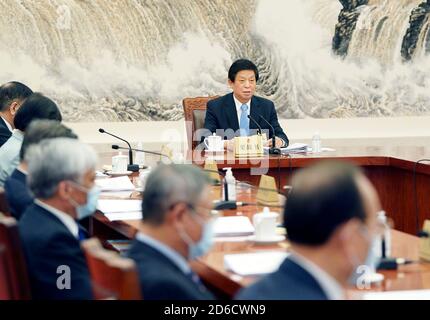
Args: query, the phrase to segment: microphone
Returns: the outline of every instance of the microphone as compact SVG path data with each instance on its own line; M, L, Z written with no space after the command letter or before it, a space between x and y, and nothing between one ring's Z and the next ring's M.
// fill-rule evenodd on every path
M133 151L146 153L155 155L162 156L166 157L170 159L167 155L160 153L152 151L145 150L141 149L131 148L129 149ZM119 150L117 149L121 149L128 150L129 148L127 148L121 147L117 145L112 145L112 149Z
M275 131L273 127L270 123L270 122L266 120L263 116L260 115L260 118L267 124L268 124L271 129L273 134L272 135L272 146L269 150L269 154L274 154L278 155L281 154L281 150L278 148L276 148L276 142Z
M249 115L247 116L249 120L250 119L258 128L257 132L261 135L262 133L262 129L261 127L255 119Z
M129 157L129 164L127 168L128 171L137 172L139 171L139 165L135 164L133 164L133 155L132 150L130 143L126 140L115 135L106 131L102 128L99 128L99 132L101 133L105 133L118 139L124 142L128 145Z

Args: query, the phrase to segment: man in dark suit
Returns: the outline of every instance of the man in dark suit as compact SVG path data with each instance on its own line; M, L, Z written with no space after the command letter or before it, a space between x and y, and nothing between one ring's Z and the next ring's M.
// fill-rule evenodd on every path
M14 128L14 118L16 113L26 98L32 94L32 90L23 84L18 82L9 82L0 86L0 147L9 139L11 135Z
M210 249L212 238L211 201L207 176L197 167L190 165L160 165L148 177L145 188L145 196L142 202L142 222L137 235L128 254L137 263L142 290L143 298L147 300L192 300L213 299L212 294L208 292L198 277L189 266L188 262L204 254Z
M19 222L19 230L28 267L33 299L93 299L90 277L85 258L80 246L80 240L87 237L76 221L89 216L95 211L99 192L94 183L97 158L93 149L87 145L81 143L75 139L66 138L45 139L38 144L32 146L26 151L25 160L28 165L28 185L35 197L34 203L27 208Z
M27 165L24 159L26 151L30 145L34 145L45 139L63 137L77 139L77 136L68 128L59 122L52 120L34 120L29 126L25 133L19 156L21 161L19 165L6 180L4 189L7 201L12 215L18 220L29 205L33 203L33 196L28 188L26 181L27 173Z
M256 65L250 61L245 59L241 59L234 62L230 68L228 74L228 82L233 92L219 98L212 100L207 103L207 107L204 128L201 133L196 133L203 138L213 133L221 136L226 140L225 144L230 150L232 147L232 143L227 142L237 136L246 136L251 134L255 134L258 127L256 123L262 128L264 133L270 138L275 134L276 138L276 147L288 146L289 141L287 136L279 124L275 107L272 101L254 95L259 75ZM274 129L274 134L270 127L265 121L269 122ZM269 139L267 144L271 146L273 140Z
M339 162L325 162L303 170L294 177L292 183L293 187L288 197L284 213L284 222L291 247L291 254L286 258L277 271L264 277L249 287L239 292L237 299L318 300L336 300L345 298L344 288L355 284L358 288L367 275L373 273L377 262L374 250L374 241L382 231L377 220L377 214L381 209L378 196L373 186L360 170L352 165Z

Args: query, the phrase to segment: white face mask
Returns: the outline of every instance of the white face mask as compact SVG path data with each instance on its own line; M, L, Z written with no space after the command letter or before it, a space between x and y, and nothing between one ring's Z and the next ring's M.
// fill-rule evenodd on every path
M210 250L213 244L214 235L213 234L213 224L214 220L212 219L205 223L196 213L190 215L202 226L202 234L200 240L195 243L188 234L184 230L180 229L178 231L180 236L184 242L188 245L189 259L192 260L204 255Z
M86 188L72 181L73 184L79 189L87 194L87 200L85 204L81 205L80 205L75 201L73 199L69 198L69 202L75 207L77 216L77 220L80 220L92 215L96 210L100 193L100 189L95 185L90 189L89 190Z

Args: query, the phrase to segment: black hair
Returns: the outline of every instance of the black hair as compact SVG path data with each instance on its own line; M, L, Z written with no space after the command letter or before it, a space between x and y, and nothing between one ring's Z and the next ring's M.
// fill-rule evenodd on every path
M57 121L53 120L34 120L28 127L25 133L22 145L20 151L20 160L23 160L27 149L32 145L36 144L45 139L56 138L67 138L78 139L78 136L69 128Z
M239 59L234 62L231 66L228 72L228 77L230 81L235 82L236 75L241 71L246 70L250 70L254 71L256 80L257 82L259 79L259 74L257 66L251 61L246 59Z
M289 240L294 243L317 246L326 243L330 238L332 234L338 227L351 219L356 218L364 222L366 217L363 200L357 185L357 176L362 174L359 168L351 164L340 162L327 161L303 170L293 178L292 189L288 196L284 212L284 225L286 229Z
M4 84L0 86L0 111L6 111L7 109L14 100L22 101L29 97L33 92L30 88L19 82L13 81Z
M28 126L33 120L38 119L42 119L55 120L61 122L62 120L61 112L55 102L39 93L32 93L24 102L17 112L14 119L14 124L15 128L25 132Z

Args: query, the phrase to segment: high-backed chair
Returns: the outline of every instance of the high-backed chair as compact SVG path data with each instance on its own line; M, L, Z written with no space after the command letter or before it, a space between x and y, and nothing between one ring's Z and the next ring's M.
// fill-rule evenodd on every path
M183 99L183 103L184 115L186 123L187 138L188 144L188 148L193 150L201 141L194 141L198 137L194 137L194 133L199 129L203 128L206 114L207 102L219 97L217 96L211 96L209 97L205 97L187 98Z
M137 269L135 262L131 259L120 257L116 252L104 249L99 240L95 238L91 238L82 242L82 246L87 262L92 282L94 298L99 299L137 300L142 299L139 279Z
M11 216L10 211L10 210L6 197L5 190L2 188L0 188L0 212L7 216Z
M25 259L18 231L17 221L13 217L8 217L0 213L0 300L27 300L31 298L31 293L30 286Z

